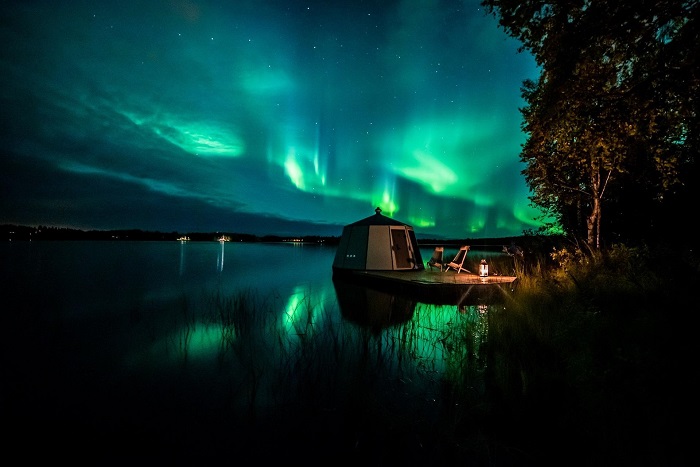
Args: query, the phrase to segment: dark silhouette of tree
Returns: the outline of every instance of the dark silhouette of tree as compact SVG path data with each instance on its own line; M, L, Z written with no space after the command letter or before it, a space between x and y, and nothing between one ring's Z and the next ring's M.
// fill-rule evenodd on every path
M524 119L522 127L528 137L519 156L526 165L523 173L532 192L531 201L559 223L567 234L584 238L591 248L601 247L603 227L612 240L638 240L640 236L649 235L665 220L664 211L678 211L686 196L696 195L698 136L699 131L697 105L699 85L697 58L700 54L700 38L698 34L698 0L640 0L636 2L610 2L587 0L546 1L485 0L481 3L507 33L521 42L521 49L532 53L541 71L538 81L525 81L521 90L527 105L521 111ZM603 217L604 208L611 218Z

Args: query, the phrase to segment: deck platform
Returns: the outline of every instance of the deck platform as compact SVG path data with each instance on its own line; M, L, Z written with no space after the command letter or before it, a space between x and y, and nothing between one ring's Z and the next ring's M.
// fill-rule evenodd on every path
M513 291L517 281L517 277L511 276L498 276L492 275L482 278L476 274L462 272L458 274L452 270L446 271L429 270L411 271L373 271L363 270L341 271L335 270L333 277L333 281L344 281L394 293L409 297L423 303L434 304L450 304L461 305L486 303L500 301Z

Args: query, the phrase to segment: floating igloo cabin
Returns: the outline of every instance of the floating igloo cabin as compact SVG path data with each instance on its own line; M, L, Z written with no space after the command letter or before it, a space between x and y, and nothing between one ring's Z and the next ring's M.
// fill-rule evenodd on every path
M425 269L413 227L383 215L379 206L375 211L375 215L365 218L345 226L335 256L333 264L333 275L359 270L376 271L413 271Z

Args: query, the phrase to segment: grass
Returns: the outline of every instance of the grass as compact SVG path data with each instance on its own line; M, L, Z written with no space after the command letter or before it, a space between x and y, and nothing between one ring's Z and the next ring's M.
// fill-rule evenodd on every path
M99 449L112 461L145 458L171 463L233 462L240 459L297 461L312 464L346 461L370 464L509 466L555 463L571 465L688 465L692 445L691 431L685 428L691 417L694 341L689 319L697 306L698 267L691 260L654 251L617 246L596 254L561 248L517 261L507 258L490 262L492 272L515 271L519 279L511 297L501 303L456 307L419 304L386 294L373 296L367 306L381 304L377 310L336 309L335 301L308 289L289 298L243 293L204 292L200 298L182 297L160 310L148 303L131 316L130 332L147 343L127 377L115 376L114 369L89 366L69 368L56 353L42 365L56 382L71 381L68 389L52 396L57 404L54 424L46 424L44 411L9 410L11 420L31 420L42 435L64 432ZM35 376L37 389L5 391L14 400L35 401L46 378ZM156 316L167 319L168 339L157 329ZM79 342L62 337L60 344L81 351ZM36 360L41 363L43 343L36 339ZM90 407L90 415L78 415L74 407ZM23 371L10 365L10 375ZM72 452L68 442L60 452ZM123 443L114 451L114 439Z
M330 459L338 456L379 465L395 461L411 464L465 462L474 465L537 465L555 460L569 464L590 465L627 463L680 465L687 461L687 436L680 424L691 398L681 376L686 372L691 342L680 317L690 312L687 287L651 265L654 257L646 251L615 247L604 253L590 255L562 250L553 251L547 262L492 264L497 271L512 267L520 279L515 293L505 304L459 308L417 304L410 319L378 326L333 319L334 312L308 294L300 297L282 316L250 295L212 296L205 306L204 319L182 328L180 342L191 342L192 326L214 326L220 330L217 378L210 385L227 385L222 412L229 421L244 424L230 429L247 440L239 446L256 446L265 454L299 450Z
M588 255L564 250L552 251L550 262L526 265L514 261L513 267L520 280L514 296L504 305L483 308L469 307L456 314L453 307L418 306L412 319L378 332L326 322L327 328L318 330L312 300L303 301L305 324L293 346L279 336L276 348L263 353L281 356L260 374L273 373L269 390L275 394L266 419L277 425L276 432L293 440L293 447L306 440L318 450L320 439L329 452L382 463L397 459L413 464L419 460L432 463L467 462L473 465L533 465L556 459L569 464L597 465L626 463L679 465L687 462L688 437L680 424L691 400L680 375L688 370L691 340L681 317L690 312L686 279L683 274L667 275L670 262L666 257L664 269L655 268L651 252L616 246L605 252ZM302 438L291 434L303 426ZM698 281L691 268L684 273ZM501 271L508 265L494 264ZM255 362L252 354L246 364Z

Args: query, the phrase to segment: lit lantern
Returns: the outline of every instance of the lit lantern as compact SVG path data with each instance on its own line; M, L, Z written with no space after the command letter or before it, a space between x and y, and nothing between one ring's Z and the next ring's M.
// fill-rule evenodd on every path
M488 276L488 265L485 259L482 259L479 266L479 276L483 278Z

